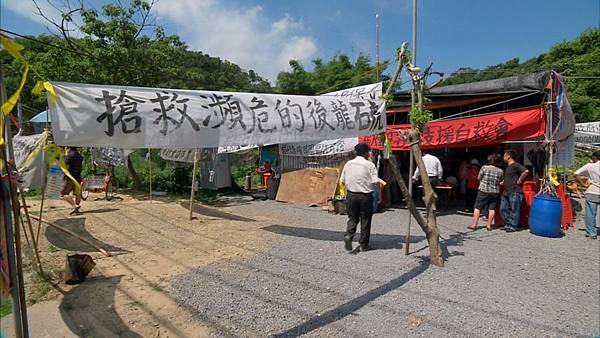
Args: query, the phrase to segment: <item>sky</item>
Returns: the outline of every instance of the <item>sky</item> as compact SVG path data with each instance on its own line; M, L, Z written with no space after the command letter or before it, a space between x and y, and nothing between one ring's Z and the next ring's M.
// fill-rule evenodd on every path
M412 42L412 0L301 0L160 0L153 9L159 23L170 34L177 34L193 49L234 62L245 69L252 69L274 84L278 72L289 69L288 61L293 58L301 61L310 70L315 57L328 61L337 53L343 53L355 58L362 53L376 60L376 14L380 14L380 60L393 60L395 50L405 41ZM434 70L448 74L462 67L480 68L501 63L516 57L523 61L543 53L558 42L573 39L587 29L600 26L600 0L559 1L555 0L498 0L492 1L468 0L418 0L417 53L417 64L422 66L432 62ZM23 34L49 33L44 20L37 15L32 0L1 0L0 28ZM98 8L108 0L85 0L88 5ZM37 1L51 15L57 14L45 0ZM58 6L67 0L50 0Z

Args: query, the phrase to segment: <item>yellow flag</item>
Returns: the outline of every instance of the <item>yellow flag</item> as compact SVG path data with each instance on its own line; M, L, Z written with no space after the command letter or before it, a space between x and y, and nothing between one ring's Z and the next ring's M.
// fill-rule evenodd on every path
M20 83L19 87L17 89L6 102L3 103L0 109L3 114L0 114L1 119L0 126L0 145L4 145L4 120L10 113L16 104L19 98L21 92L27 79L29 69L29 65L23 57L20 52L24 49L24 46L8 38L3 35L0 35L0 43L6 51L16 59L20 61L23 65L23 74Z
M41 81L37 81L33 89L32 88L32 93L37 96L41 95L42 91L46 90L48 97L51 102L55 102L57 97L55 90L52 84L48 81L43 81L39 80Z
M77 181L70 173L65 163L61 147L54 144L48 144L44 147L44 151L46 151L48 158L48 163L54 163L54 161L58 161L59 166L65 175L74 183L75 193L79 194L81 190L80 182Z

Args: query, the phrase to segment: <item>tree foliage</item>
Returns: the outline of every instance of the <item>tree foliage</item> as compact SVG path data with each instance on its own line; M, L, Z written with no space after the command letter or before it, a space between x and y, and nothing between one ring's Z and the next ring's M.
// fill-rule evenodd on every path
M547 70L554 70L564 76L571 104L578 122L588 122L600 120L600 82L598 78L600 74L600 27L586 31L574 40L560 42L545 53L521 63L517 57L504 63L488 67L482 70L467 68L461 68L444 81L444 85L456 84L494 79L537 72Z
M325 62L321 59L317 59L313 60L314 69L311 71L306 71L303 65L298 60L290 60L291 71L280 72L277 77L277 91L281 93L304 95L319 95L325 93L376 82L376 65L371 64L369 57L365 55L360 54L354 62L346 55L341 53L334 56L329 62ZM385 64L379 66L380 75L385 69Z
M192 51L175 35L166 35L161 27L154 25L150 13L151 3L136 0L131 2L128 7L112 4L105 5L100 12L93 9L81 8L77 12L73 11L65 12L61 23L53 23L59 32L65 22L75 22L74 16L79 15L77 21L81 21L77 38L69 37L68 32L60 32L55 35L41 35L25 39L17 39L25 48L24 55L29 62L32 70L21 98L22 103L37 110L42 110L46 107L45 98L36 98L31 95L31 90L37 79L85 83L171 88L261 92L272 92L271 85L252 70L244 70L231 62L196 51ZM20 79L20 65L4 51L0 53L0 59L5 70L6 83L8 92L12 92L16 87Z

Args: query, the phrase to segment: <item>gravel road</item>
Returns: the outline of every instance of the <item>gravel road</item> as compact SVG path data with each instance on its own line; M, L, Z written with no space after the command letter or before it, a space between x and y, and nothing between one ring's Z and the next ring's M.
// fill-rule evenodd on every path
M268 246L249 258L220 262L178 277L172 281L171 294L184 306L191 310L197 318L213 325L213 336L264 336L285 337L308 336L362 337L461 336L540 337L587 337L600 335L600 241L585 239L582 230L569 230L564 237L553 239L534 236L527 231L507 234L501 230L468 232L469 217L452 213L438 217L447 259L444 269L429 265L426 239L413 221L411 255L404 256L404 236L407 231L407 210L397 209L374 215L371 241L372 251L348 254L342 243L346 216L328 214L318 209L268 201L253 202L225 208L229 212L261 221L247 223L263 235Z

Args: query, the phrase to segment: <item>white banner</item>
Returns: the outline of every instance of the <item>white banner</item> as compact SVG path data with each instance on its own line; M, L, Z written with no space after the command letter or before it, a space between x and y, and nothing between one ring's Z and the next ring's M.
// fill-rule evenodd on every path
M279 145L280 154L286 156L323 156L343 153L352 152L358 143L358 138L341 138L343 139L328 140L317 143L303 143L285 144Z
M308 142L289 144L282 144L279 148L281 155L294 156L323 156L350 152L354 150L354 146L358 144L358 137L346 138L322 141L317 143L313 142ZM383 82L355 87L333 92L322 94L322 96L330 96L365 99L377 99L383 95Z
M92 159L97 164L101 166L117 166L126 164L126 158L125 151L120 148L98 148L94 147L90 149L91 153Z
M177 162L182 162L193 163L195 149L161 149L160 153L160 157L165 160ZM219 147L217 153L219 154L234 153L252 149L258 146L228 146L226 147ZM203 160L210 159L213 153L213 149L201 149L200 151L198 160Z
M44 186L46 174L46 160L45 151L43 150L44 140L47 136L47 132L28 136L22 136L18 134L14 136L13 141L15 161L19 174L20 187L25 190L39 188Z
M324 94L321 96L332 96L346 98L376 99L379 99L383 94L383 82L372 84L355 87L337 91Z
M575 129L575 142L587 144L596 145L600 144L600 122L591 122L587 123L577 123Z
M203 148L254 144L303 142L317 140L377 134L385 130L385 102L378 99L352 99L339 97L236 93L97 85L54 82L53 86L57 95L57 100L49 99L49 109L55 143L62 145L118 147L116 148Z

